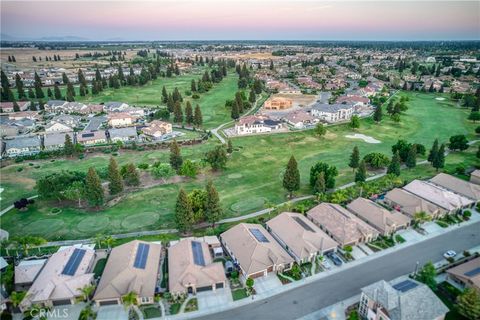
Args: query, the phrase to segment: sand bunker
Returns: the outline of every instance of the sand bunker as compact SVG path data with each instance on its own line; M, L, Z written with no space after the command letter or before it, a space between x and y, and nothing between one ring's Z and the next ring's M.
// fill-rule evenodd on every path
M434 99L441 101L445 100L446 99L442 97L438 97Z
M353 135L347 135L344 137L354 139L360 139L367 143L377 144L382 142L372 137L364 135L365 134L355 134Z

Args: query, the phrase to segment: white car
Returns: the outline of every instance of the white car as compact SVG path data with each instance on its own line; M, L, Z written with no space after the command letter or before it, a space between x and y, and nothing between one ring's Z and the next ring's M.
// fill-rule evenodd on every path
M458 254L455 251L451 250L448 251L443 254L444 258L446 258L446 259L455 257Z
M321 264L322 264L322 265L325 269L330 270L332 266L331 265L328 261L324 259Z

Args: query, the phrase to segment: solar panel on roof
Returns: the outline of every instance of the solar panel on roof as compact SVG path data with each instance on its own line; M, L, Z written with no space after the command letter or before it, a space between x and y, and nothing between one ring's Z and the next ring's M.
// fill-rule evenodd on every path
M259 229L255 228L250 228L249 230L253 236L258 240L256 241L263 242L269 242L269 241L265 236Z
M66 275L73 276L76 272L80 263L82 260L86 252L86 250L76 248L70 257L67 263L62 272L63 275Z
M86 133L82 134L82 136L83 138L92 137L94 136L94 133Z
M401 292L405 292L418 286L418 284L414 282L409 280L406 280L394 285L393 284L393 288Z
M194 262L194 264L202 266L205 266L205 262L203 254L203 251L201 243L196 241L192 241L191 244Z
M478 267L474 269L464 273L465 276L470 276L468 277L474 276L478 274L480 274L480 267Z
M298 217L293 217L294 220L306 230L311 232L315 232L315 230L310 227L305 221Z
M145 269L146 263L148 257L149 249L149 244L139 243L137 249L136 255L134 263L134 267L140 269Z

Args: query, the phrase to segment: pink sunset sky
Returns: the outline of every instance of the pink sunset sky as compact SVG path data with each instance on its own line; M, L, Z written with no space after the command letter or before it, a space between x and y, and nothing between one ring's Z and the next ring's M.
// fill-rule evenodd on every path
M478 1L295 1L270 0L247 1L234 1L228 0L218 1L204 0L182 1L68 1L7 1L1 0L1 37L28 38L75 36L92 40L230 40L269 40L457 40L480 39L480 5Z

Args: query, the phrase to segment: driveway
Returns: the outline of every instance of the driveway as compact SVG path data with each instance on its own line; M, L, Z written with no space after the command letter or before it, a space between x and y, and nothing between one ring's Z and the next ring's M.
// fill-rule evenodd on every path
M396 233L406 240L406 242L417 242L423 240L424 236L419 233L413 229L405 229L407 230L402 230Z
M256 278L254 284L254 288L257 294L272 293L276 291L277 289L282 287L282 284L275 273L271 273L266 276L267 277Z
M98 308L98 310L96 320L110 320L114 319L119 320L128 320L128 314L124 306L122 305L114 305L110 306L102 306Z
M436 233L440 233L445 231L445 228L443 228L440 226L435 222L431 221L432 222L428 222L422 225L422 227L427 233L431 234Z
M227 304L233 301L230 288L225 288L223 289L218 289L214 291L210 291L197 293L196 297L198 302L198 309L202 311L209 309L214 309L219 306Z
M351 253L355 260L357 260L363 258L367 256L367 254L358 247L357 246L353 246L352 248L352 252Z
M85 303L76 303L78 304L71 305L57 306L53 308L50 312L50 316L47 316L47 319L59 319L59 318L67 320L78 320L81 312L85 306Z

